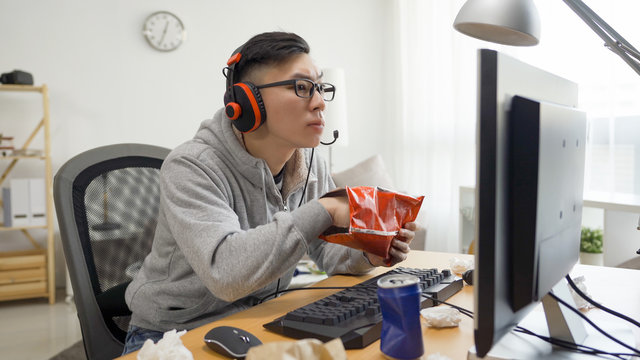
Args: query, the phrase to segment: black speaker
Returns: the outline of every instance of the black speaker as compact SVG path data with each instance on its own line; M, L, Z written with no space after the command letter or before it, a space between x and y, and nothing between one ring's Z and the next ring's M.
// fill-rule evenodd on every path
M35 84L34 83L32 74L19 70L15 70L8 73L4 73L0 75L0 83L7 84L32 85Z

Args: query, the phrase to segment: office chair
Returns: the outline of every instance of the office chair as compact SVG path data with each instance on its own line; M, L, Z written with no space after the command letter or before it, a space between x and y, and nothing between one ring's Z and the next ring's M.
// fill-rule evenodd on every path
M131 313L124 300L124 293L128 284L139 269L145 257L150 251L156 224L160 198L159 181L159 170L169 150L161 147L139 144L117 144L97 148L84 152L67 161L56 174L54 180L54 198L63 248L72 285L86 353L89 359L111 359L121 355Z

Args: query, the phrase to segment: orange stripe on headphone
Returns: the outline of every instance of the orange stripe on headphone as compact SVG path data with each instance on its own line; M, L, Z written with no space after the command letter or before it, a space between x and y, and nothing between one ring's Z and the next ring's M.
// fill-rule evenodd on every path
M246 132L250 132L253 131L258 128L262 121L261 116L261 112L253 93L247 85L243 83L237 83L236 85L241 87L245 92L250 102L254 112L255 118L254 126L249 130Z
M241 53L237 53L233 55L232 55L227 62L227 65L230 66L235 63L239 62L242 56Z

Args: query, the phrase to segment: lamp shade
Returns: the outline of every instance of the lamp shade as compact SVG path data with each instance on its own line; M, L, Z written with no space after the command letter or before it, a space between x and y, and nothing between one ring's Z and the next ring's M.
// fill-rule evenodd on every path
M456 30L466 35L483 40L506 45L525 46L537 45L540 37L540 20L538 12L532 0L468 0L459 11L453 25Z
M345 75L344 69L340 68L326 68L322 70L323 75L322 82L333 84L336 88L335 98L332 101L326 102L325 109L323 113L325 121L325 130L323 136L325 142L333 141L333 130L339 130L339 137L334 145L348 146L348 132L346 88Z

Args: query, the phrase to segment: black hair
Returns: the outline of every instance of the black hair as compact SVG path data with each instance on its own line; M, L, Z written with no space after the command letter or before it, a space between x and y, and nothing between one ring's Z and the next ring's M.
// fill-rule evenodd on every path
M241 58L235 67L234 82L247 81L246 77L255 69L262 66L269 66L279 64L298 54L307 54L311 51L308 43L301 37L295 33L281 32L266 32L254 36L245 43L241 48Z

